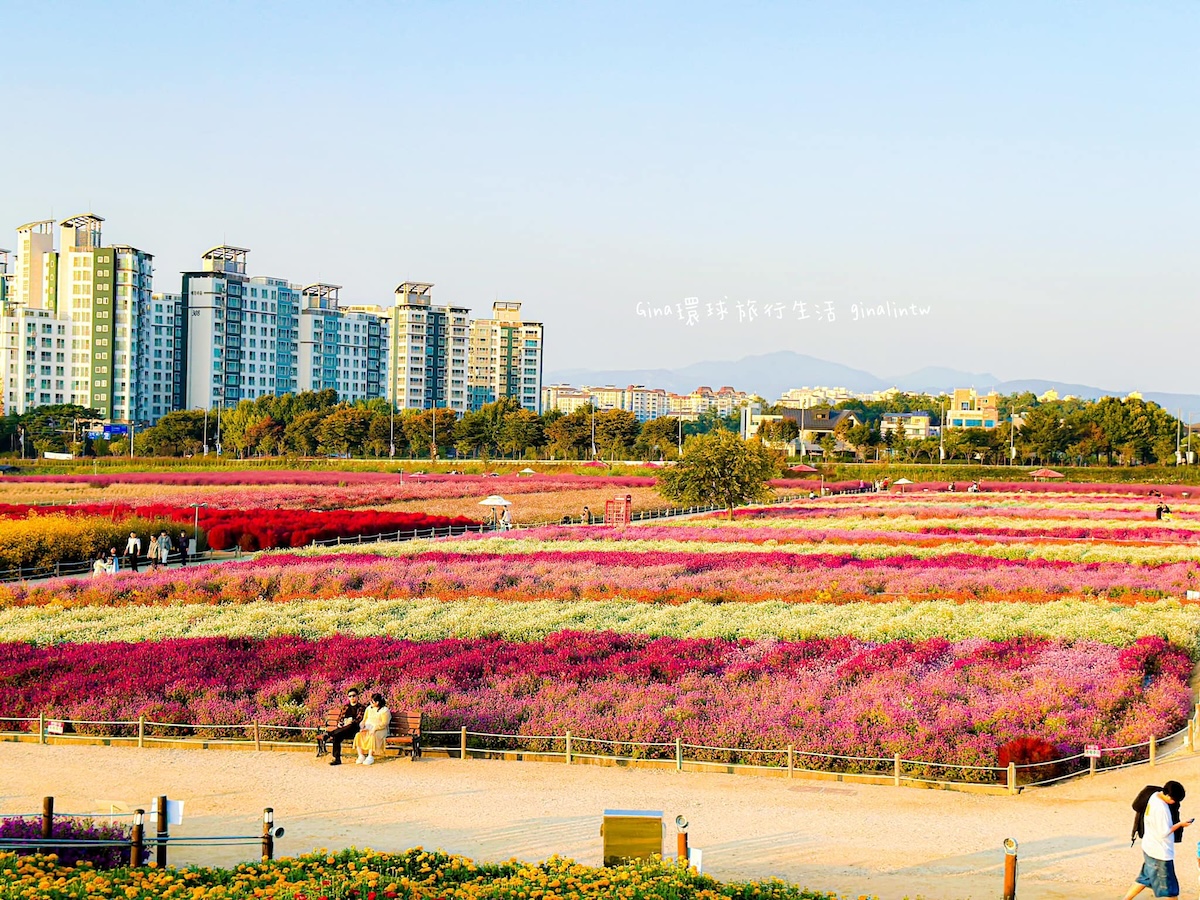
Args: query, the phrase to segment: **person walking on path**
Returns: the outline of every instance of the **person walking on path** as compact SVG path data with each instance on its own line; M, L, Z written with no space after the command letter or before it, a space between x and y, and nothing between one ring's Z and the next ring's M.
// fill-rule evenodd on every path
M147 556L150 565L151 571L156 571L159 567L160 563L159 540L159 535L152 535L147 550Z
M1193 823L1194 819L1173 823L1171 806L1180 803L1187 793L1178 781L1166 781L1162 789L1149 798L1144 817L1144 834L1142 838L1143 862L1142 870L1126 894L1124 900L1133 900L1144 888L1150 888L1156 898L1178 898L1179 886L1174 864L1175 852L1175 834Z
M189 560L189 546L187 536L185 532L181 531L179 535L179 540L180 562L181 567L186 567Z
M129 560L129 565L131 572L138 573L138 561L142 548L140 538L135 532L131 532L125 548L125 553Z
M168 534L163 530L158 537L158 548L160 561L163 567L169 567L169 559L172 548L171 540Z

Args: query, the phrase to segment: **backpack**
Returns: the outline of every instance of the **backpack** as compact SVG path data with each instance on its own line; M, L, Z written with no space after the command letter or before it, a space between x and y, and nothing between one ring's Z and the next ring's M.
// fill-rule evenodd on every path
M1144 819L1149 800L1153 795L1162 790L1162 786L1148 785L1140 790L1131 805L1135 813L1133 825L1131 832L1131 846L1140 838L1144 837ZM1180 817L1179 803L1169 804L1172 823L1178 824ZM1174 835L1175 843L1182 843L1182 830L1175 830Z

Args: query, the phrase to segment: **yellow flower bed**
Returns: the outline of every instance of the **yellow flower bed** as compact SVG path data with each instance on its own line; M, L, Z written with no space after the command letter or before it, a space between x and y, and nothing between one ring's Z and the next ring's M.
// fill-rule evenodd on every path
M667 862L653 861L600 869L555 856L538 865L512 860L499 864L477 863L465 858L415 849L397 855L352 849L331 855L323 851L270 863L244 864L232 869L191 867L184 869L144 867L101 872L89 866L59 868L55 857L21 857L0 854L0 881L6 896L59 900L79 897L137 899L238 900L245 898L276 898L280 900L388 900L395 898L422 900L579 900L590 898L686 900L835 900L836 894L810 891L779 880L727 884Z

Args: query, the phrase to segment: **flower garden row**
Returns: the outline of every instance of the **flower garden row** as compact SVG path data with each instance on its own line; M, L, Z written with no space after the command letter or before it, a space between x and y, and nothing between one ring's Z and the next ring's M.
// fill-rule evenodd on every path
M467 900L604 900L614 897L635 900L835 900L836 895L812 891L780 881L724 883L662 860L602 868L588 867L557 856L538 864L516 862L484 863L418 848L395 855L353 849L331 854L324 852L227 869L206 867L117 869L108 872L89 865L74 867L61 865L56 857L22 857L0 853L0 879L11 896L58 900L86 897L104 900L247 900L254 897L269 900Z
M650 603L783 601L788 603L841 602L896 598L1045 602L1066 597L1102 598L1127 604L1164 599L1186 600L1188 591L1200 590L1200 563L1179 561L1144 566L1125 562L1080 562L1034 558L1013 560L953 551L920 557L905 552L871 559L819 549L804 553L772 548L751 552L713 552L669 550L573 549L575 543L559 541L557 550L546 545L521 555L492 552L460 552L466 542L456 542L454 550L432 550L389 556L374 553L274 554L253 561L184 573L128 574L101 582L70 580L0 585L0 609L16 606L96 607L138 605L217 604L352 597L386 600L433 597L443 600L484 597L506 600L623 600ZM405 523L405 527L429 527L429 523Z
M0 507L0 568L52 567L57 563L91 559L115 546L122 553L129 533L141 535L144 552L151 536L165 530L174 536L181 526L190 536L197 516L194 508L154 504L135 507L119 504L54 507ZM200 528L207 549L222 550L237 548L247 551L284 547L297 547L320 541L399 533L408 534L448 528L464 529L478 525L475 520L463 517L432 516L420 513L365 510L314 511L289 509L204 509Z
M198 639L60 646L0 645L0 687L10 716L49 715L74 720L130 721L142 716L158 722L311 726L317 712L335 707L349 684L366 684L385 693L394 709L422 708L428 729L524 735L572 735L621 742L685 743L713 747L779 751L791 744L810 752L891 759L892 755L969 766L996 766L998 747L1052 729L1052 746L1063 755L1081 751L1084 744L1130 745L1181 727L1191 708L1189 655L1160 638L1146 637L1122 648L1094 642L1032 639L868 643L844 637L804 641L685 639L602 632L558 632L539 641L517 643L494 638L417 641L339 635L314 641L288 636L260 640ZM228 733L199 727L189 733L213 738ZM698 758L728 759L717 751L696 751Z

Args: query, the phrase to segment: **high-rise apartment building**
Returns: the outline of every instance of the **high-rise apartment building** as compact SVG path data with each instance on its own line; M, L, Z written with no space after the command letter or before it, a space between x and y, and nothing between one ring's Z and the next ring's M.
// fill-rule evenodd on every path
M248 249L221 244L203 253L201 270L183 273L181 292L186 311L184 330L186 353L185 376L186 386L185 407L207 409L236 405L242 398L243 311L249 285L246 267Z
M152 293L150 314L144 318L143 358L139 368L139 379L148 395L149 421L155 422L168 412L185 408L185 384L184 380L186 349L185 329L186 325L185 306L182 295L173 293Z
M521 303L513 301L503 302L498 301L493 304L492 318L471 320L467 372L470 409L474 410L505 397L514 399L524 408L537 413L542 411L541 392L543 345L543 325L539 322L523 322L520 315Z
M468 309L454 306L433 306L430 294L433 284L404 282L395 290L395 303L391 310L391 347L386 396L399 409L448 408L460 413L467 411Z
M383 397L387 383L388 349L391 321L378 306L341 306L339 298L340 286L316 282L303 288L297 351L298 390L336 389L339 400L357 401Z

